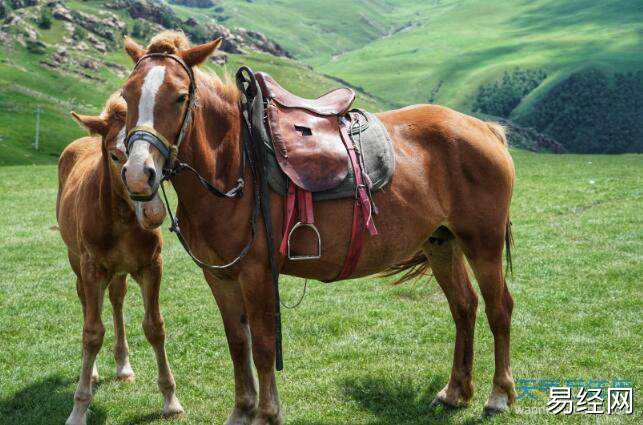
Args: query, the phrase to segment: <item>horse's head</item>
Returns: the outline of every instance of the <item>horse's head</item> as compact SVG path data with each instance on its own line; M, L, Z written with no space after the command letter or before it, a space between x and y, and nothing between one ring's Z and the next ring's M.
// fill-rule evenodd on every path
M220 45L220 39L191 48L183 33L165 31L154 37L145 50L130 39L125 40L125 49L136 65L122 90L122 95L126 102L128 110L126 127L127 131L126 145L128 152L128 159L122 171L123 180L133 199L147 199L155 195L158 189L164 168L170 167L178 151L178 146L184 137L189 125L195 101L195 83L192 68L201 63Z
M158 227L164 220L166 213L165 207L158 195L154 196L149 202L132 201L129 197L120 177L123 166L127 160L125 142L126 104L119 94L115 93L108 100L102 113L97 116L81 115L71 111L73 118L91 133L101 136L102 146L102 153L109 165L112 187L135 211L138 222L143 228L150 229Z

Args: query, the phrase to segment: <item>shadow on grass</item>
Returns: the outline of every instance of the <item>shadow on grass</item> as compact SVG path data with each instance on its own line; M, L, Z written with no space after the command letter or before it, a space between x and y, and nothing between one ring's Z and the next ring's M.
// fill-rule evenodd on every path
M72 410L75 385L76 380L65 379L57 375L50 375L42 380L29 384L12 395L6 398L0 399L0 423L8 425L36 425L63 424ZM104 410L92 403L89 408L88 425L103 425L106 421L106 414ZM94 385L94 394L98 386Z
M443 377L435 376L428 381L418 382L412 379L396 378L396 379L366 376L346 378L341 383L345 394L356 402L362 410L370 413L377 418L369 425L388 425L392 424L409 425L443 424L453 422L453 414L459 410L444 410L440 407L436 408L430 408L431 401L447 380ZM313 421L295 421L294 424L301 425L331 425L331 422ZM478 419L466 420L463 423L472 424L483 422L483 418Z

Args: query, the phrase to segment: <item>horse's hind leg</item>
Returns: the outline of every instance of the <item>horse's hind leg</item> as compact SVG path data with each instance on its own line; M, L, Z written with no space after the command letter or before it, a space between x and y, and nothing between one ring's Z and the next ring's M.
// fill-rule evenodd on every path
M160 311L159 300L159 294L162 270L160 257L158 262L143 270L134 277L140 285L143 299L145 312L143 323L143 330L148 341L154 350L156 358L158 371L158 386L164 398L163 416L167 417L178 415L184 413L184 409L175 394L176 385L167 357L165 349L165 334L164 321Z
M134 380L134 373L131 367L129 359L129 349L127 341L123 317L123 306L124 300L127 290L127 279L126 275L116 275L111 281L109 287L109 297L112 305L115 335L114 357L116 362L117 370L117 379L120 380L130 382Z
M470 239L466 244L469 261L472 267L485 302L485 310L494 339L495 368L492 391L485 405L485 415L505 411L514 401L516 396L514 382L510 367L510 333L511 319L514 303L506 284L504 276L502 257L505 232L504 226L496 231L490 231L488 227L485 232Z
M77 388L74 395L74 407L65 424L70 425L85 425L87 410L92 398L92 375L96 357L102 345L105 330L101 318L101 312L105 288L108 281L104 270L90 261L84 261L81 266L82 284L82 298L84 302L83 349L83 356L81 373Z
M456 328L456 336L451 375L448 383L437 395L431 405L441 404L449 407L458 407L468 404L473 394L472 374L474 331L478 299L469 280L463 254L454 237L446 228L440 227L430 238L423 248L435 277L447 298Z

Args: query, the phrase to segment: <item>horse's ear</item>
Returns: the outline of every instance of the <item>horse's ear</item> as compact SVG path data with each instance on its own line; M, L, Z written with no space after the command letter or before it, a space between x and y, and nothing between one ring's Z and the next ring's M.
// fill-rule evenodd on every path
M109 130L109 125L107 121L99 116L81 115L76 113L72 110L71 114L76 121L85 128L92 134L98 134L102 136L106 136Z
M220 37L210 42L199 45L186 50L181 51L179 54L181 56L188 66L192 67L200 64L204 62L217 48L221 43L222 39Z
M138 44L132 39L129 37L125 37L124 44L125 50L130 57L135 64L145 53L145 49Z

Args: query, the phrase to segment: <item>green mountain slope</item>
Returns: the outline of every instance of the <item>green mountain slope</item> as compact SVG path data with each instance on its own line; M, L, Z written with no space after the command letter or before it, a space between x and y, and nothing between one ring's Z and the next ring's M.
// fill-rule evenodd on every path
M293 0L241 2L220 0L223 11L217 14L231 24L252 26L274 38L316 69L352 82L396 105L427 102L439 103L467 112L477 111L475 102L480 86L501 79L505 71L522 70L544 70L547 76L540 84L518 99L518 105L504 116L546 132L573 150L586 151L611 151L595 144L585 146L581 138L597 133L605 145L615 138L622 137L618 146L640 151L643 131L635 118L642 115L643 81L639 75L627 77L628 72L643 71L643 2L630 0L595 1L521 0L508 2L477 0L433 0L420 2L404 0L370 0L350 2L329 1L320 6L318 2ZM629 78L627 87L634 87L633 100L620 107L629 117L623 121L617 116L604 126L594 127L595 119L585 120L581 116L601 116L595 106L585 102L572 106L558 125L549 127L546 120L527 118L533 114L550 117L565 99L578 97L566 82L570 75L580 74L583 80L595 70L603 72L599 85L618 84L619 77ZM608 96L604 104L621 103L623 93L618 90L605 90L588 87L588 97ZM623 127L636 127L632 134L622 131ZM582 126L586 134L576 131Z
M122 49L123 34L115 34L113 43L86 30L82 39L69 43L70 32L64 20L54 19L51 29L38 28L36 21L45 5L18 9L26 24L0 28L5 33L12 36L28 27L38 32L38 46L30 51L29 39L23 34L19 34L25 47L11 38L0 45L0 165L53 163L67 143L86 134L68 115L71 110L87 114L99 114L107 97L122 84L132 63ZM314 96L338 86L338 82L313 70L308 66L290 59L250 50L243 54L229 54L225 65L220 66L211 62L203 66L211 72L233 74L241 64L269 72L289 89L303 96ZM102 16L107 10L123 21L131 33L135 21L124 11L104 9L104 2L95 1L81 2L65 2L71 12L81 11L94 16ZM357 105L371 110L380 110L385 108L381 101L361 92ZM35 137L36 109L41 106L40 123L40 143L37 152L32 146ZM93 37L108 46L104 53L95 48L95 43L88 41ZM85 50L78 50L72 47L82 42L88 46ZM146 38L138 38L138 42L145 43Z

